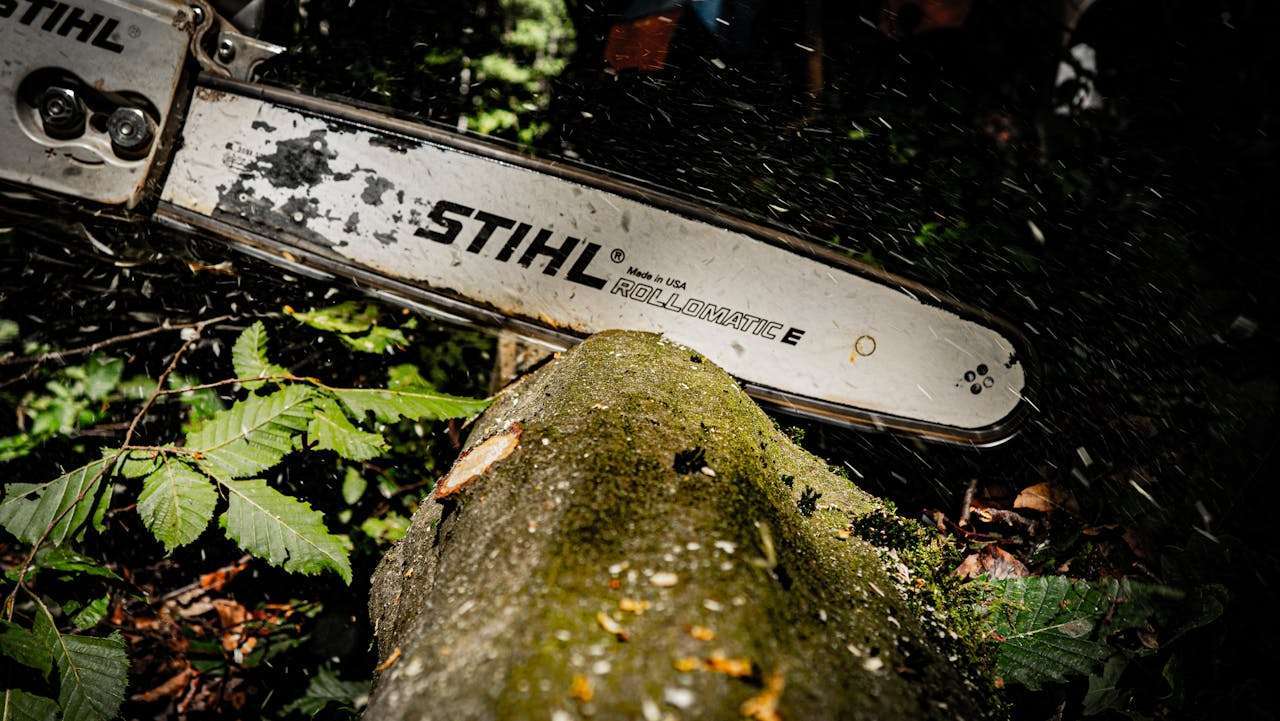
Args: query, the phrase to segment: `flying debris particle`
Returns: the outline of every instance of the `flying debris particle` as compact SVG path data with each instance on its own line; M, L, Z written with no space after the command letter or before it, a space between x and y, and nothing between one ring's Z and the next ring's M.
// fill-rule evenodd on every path
M1046 237L1039 227L1031 220L1027 220L1028 227L1034 239L1038 244L1043 245L1046 243Z
M1093 460L1087 450L1087 449L1082 446L1076 449L1076 452L1082 463L1086 468L1093 465Z

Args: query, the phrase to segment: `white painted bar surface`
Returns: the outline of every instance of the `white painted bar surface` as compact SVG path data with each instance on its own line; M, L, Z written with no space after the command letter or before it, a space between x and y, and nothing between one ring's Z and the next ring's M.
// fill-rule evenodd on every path
M583 334L615 328L655 331L695 348L738 377L763 386L878 413L963 429L980 429L1000 423L1018 406L1026 378L1010 341L993 330L864 277L727 230L575 182L417 140L402 139L251 98L201 89L193 102L162 199L175 205L273 236L325 246L360 265L404 281L447 291L547 325ZM484 225L480 211L531 227L503 262L501 250L519 229L493 225L487 243L475 242ZM525 255L542 229L549 249L577 239L559 268L547 254ZM590 244L599 246L573 282L568 277ZM441 200L470 209L438 215ZM449 221L461 223L456 237L447 244Z

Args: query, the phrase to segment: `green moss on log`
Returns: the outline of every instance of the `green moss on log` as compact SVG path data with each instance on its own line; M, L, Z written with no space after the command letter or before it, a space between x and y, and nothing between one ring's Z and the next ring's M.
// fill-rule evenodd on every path
M419 511L407 536L384 560L375 576L372 613L383 659L395 658L381 675L366 719L432 718L449 719L649 718L656 710L679 718L735 719L775 674L785 682L777 711L786 719L980 718L992 713L986 687L933 595L917 596L929 567L928 538L901 549L875 546L849 531L855 522L883 512L881 504L789 441L725 373L695 352L650 334L613 331L595 336L504 392L475 425L468 447L521 424L520 447L456 493ZM749 660L751 673L740 677L706 668L712 656ZM814 508L797 507L806 487L822 494ZM633 602L645 610L640 614L620 607Z

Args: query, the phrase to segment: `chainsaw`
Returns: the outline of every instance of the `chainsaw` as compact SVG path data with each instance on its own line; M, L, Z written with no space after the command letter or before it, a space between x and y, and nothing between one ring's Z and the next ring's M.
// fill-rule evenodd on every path
M479 326L561 350L595 332L615 328L651 331L696 349L737 377L753 397L784 412L849 427L886 430L952 443L990 445L1009 439L1034 406L1028 396L1036 373L1031 349L1015 326L911 281L858 262L836 247L638 182L359 104L320 98L253 81L258 64L285 50L254 36L253 1L235 11L203 0L0 0L0 207L19 213L141 222L182 234L211 238L299 274L353 282L367 292L445 321Z

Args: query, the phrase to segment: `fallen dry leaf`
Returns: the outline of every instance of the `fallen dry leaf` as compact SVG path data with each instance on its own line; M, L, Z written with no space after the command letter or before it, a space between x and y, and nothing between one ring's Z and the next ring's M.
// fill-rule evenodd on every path
M132 697L133 700L148 703L154 702L162 698L175 696L184 690L188 682L196 675L196 670L187 667L159 685L147 691L136 694Z
M1064 510L1068 512L1074 512L1077 508L1074 498L1068 493L1048 482L1035 484L1023 489L1014 500L1013 509L1026 509L1048 514L1058 510Z
M1024 577L1030 573L1024 564L1007 552L995 545L988 545L979 552L966 557L953 573L963 578L973 578L984 574L993 580Z

